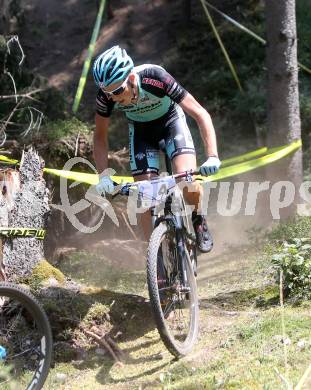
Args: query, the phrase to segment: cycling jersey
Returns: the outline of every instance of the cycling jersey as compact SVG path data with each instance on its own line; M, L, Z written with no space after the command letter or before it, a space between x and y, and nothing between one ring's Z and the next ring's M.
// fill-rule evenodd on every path
M96 101L97 114L109 118L114 108L124 112L128 119L140 122L148 122L159 118L166 114L171 109L175 107L176 103L180 103L187 93L187 92L172 76L161 67L156 65L147 64L138 66L133 69L137 76L138 94L138 101L134 104L130 104L125 106L115 102L110 98L99 88Z
M154 173L158 174L160 165L159 150L159 141L164 140L166 153L171 160L181 154L195 154L195 150L191 134L186 122L185 116L182 108L178 105L186 95L187 91L167 72L161 67L156 65L147 64L134 67L138 89L138 99L136 103L125 106L115 102L110 98L99 88L96 101L97 113L104 117L109 117L114 109L120 110L124 112L128 119L129 127L129 141L130 163L132 175L135 176L147 173Z
M159 142L163 140L166 153L171 160L177 156L184 154L195 154L195 150L191 134L186 122L185 115L179 106L177 110L178 115L172 110L162 117L156 120L146 123L129 121L129 144L130 164L132 175L136 176L147 173L159 173L160 163L160 153Z

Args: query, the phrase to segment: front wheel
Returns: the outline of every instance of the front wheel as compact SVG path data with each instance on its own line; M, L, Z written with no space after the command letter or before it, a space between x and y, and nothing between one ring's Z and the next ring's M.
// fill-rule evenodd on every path
M154 229L149 242L147 257L147 280L150 299L156 324L162 340L167 348L174 356L179 357L183 356L190 352L197 339L198 329L198 318L199 314L196 281L190 259L189 252L184 244L185 253L184 260L184 264L187 282L183 284L182 277L182 272L179 268L178 256L175 233L163 222Z
M4 282L0 284L0 388L5 390L15 388L19 389L36 390L41 390L48 374L51 362L53 344L51 330L48 319L41 305L31 293L19 286L9 283Z

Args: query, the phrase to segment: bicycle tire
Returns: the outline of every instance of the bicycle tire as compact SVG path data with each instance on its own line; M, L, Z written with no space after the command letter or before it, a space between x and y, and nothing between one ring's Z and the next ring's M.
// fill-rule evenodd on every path
M158 255L162 240L169 231L166 223L162 221L154 230L149 241L147 256L147 281L151 305L154 317L161 339L171 354L178 358L186 355L191 351L197 339L198 331L198 320L199 315L198 300L196 284L196 280L194 274L187 249L185 246L186 256L186 271L193 297L193 302L191 305L191 315L189 332L184 342L181 343L173 337L166 324L160 298L158 282Z
M40 332L40 360L38 366L32 376L31 381L27 384L26 390L37 390L42 389L48 375L52 359L53 345L52 333L48 318L43 308L36 298L27 290L17 285L6 282L0 282L0 297L6 297L19 303L32 316L31 320L35 322ZM1 335L1 328L0 333Z

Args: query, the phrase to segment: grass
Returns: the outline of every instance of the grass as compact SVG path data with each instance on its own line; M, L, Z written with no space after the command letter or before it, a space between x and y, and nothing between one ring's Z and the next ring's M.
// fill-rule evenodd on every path
M140 303L137 293L146 296L145 281L145 271L134 270L130 272L116 252L105 258L109 253L101 249L97 252L80 251L70 255L62 263L61 270L73 278L101 288L90 287L82 291L82 296L69 299L75 315L79 314L84 324L93 323L101 327L108 318L107 329L112 335L121 332L116 341L126 355L123 365L114 364L109 356L96 354L96 346L89 345L88 339L83 345L82 334L76 337L83 351L83 357L74 360L58 361L51 371L45 389L58 389L104 389L158 389L162 390L177 389L183 390L204 389L286 389L282 375L293 386L297 384L310 363L311 347L311 302L304 302L297 306L285 304L284 311L285 338L289 344L284 344L281 318L282 310L279 304L278 287L266 278L268 259L252 247L230 248L229 252L199 258L200 330L200 338L192 354L176 362L162 344L152 318L148 302ZM302 235L307 234L309 221L302 218L292 223L280 225L271 233L274 238ZM310 388L311 383L306 382L302 389ZM77 300L82 300L79 308Z
M244 320L232 328L222 346L222 352L216 360L212 359L205 366L197 368L187 364L181 363L166 372L163 379L163 389L215 389L219 388L230 389L278 389L285 388L284 384L276 371L285 376L290 383L296 385L306 369L310 360L311 346L310 328L311 324L311 305L300 308L285 307L285 318L286 336L290 341L288 348L288 374L285 373L284 352L284 345L281 334L280 308L271 308L256 318ZM303 342L303 349L299 346Z
M268 239L273 240L288 240L294 238L299 238L310 237L311 231L311 217L297 217L288 222L280 223L267 235Z

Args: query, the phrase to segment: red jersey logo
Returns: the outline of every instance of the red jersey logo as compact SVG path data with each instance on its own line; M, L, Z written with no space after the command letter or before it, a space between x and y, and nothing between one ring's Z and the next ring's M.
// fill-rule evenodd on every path
M147 78L143 78L142 83L149 84L159 88L164 89L164 83L161 81L155 79Z

